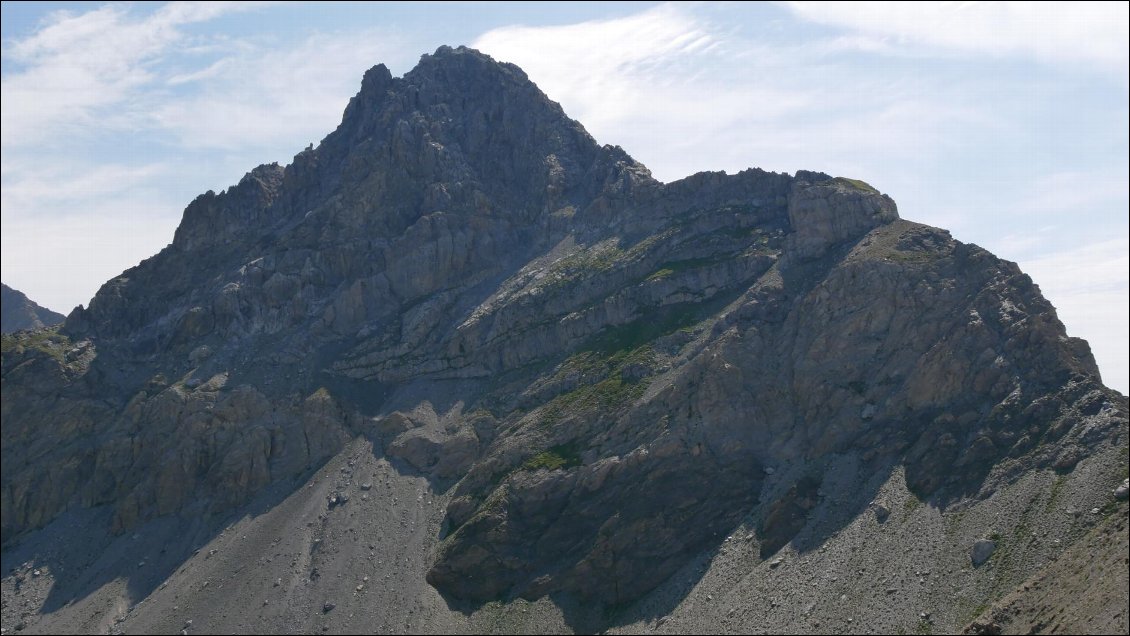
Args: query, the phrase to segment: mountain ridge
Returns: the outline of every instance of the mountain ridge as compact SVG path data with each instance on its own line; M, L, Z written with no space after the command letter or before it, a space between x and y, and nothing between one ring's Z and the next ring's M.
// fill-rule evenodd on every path
M0 320L0 332L7 334L20 330L39 329L61 323L65 319L63 315L41 306L28 298L25 294L6 285L0 284L2 291L3 316Z
M362 441L390 484L410 479L443 506L432 537L418 538L431 565L412 574L473 615L498 599L578 598L606 608L643 603L737 527L750 537L752 564L771 563L777 554L809 555L851 528L880 496L910 498L952 518L1005 490L1030 488L1033 503L1047 494L1030 484L1049 471L1072 475L1079 488L1112 480L1118 465L1106 466L1126 439L1126 398L1104 387L1086 342L1068 337L1051 306L1019 268L941 230L901 219L893 201L865 182L813 172L701 173L664 185L620 148L599 145L517 69L469 49L442 47L400 79L380 65L370 68L337 129L286 166L261 165L222 193L207 192L190 203L169 247L103 285L87 308L76 308L48 341L4 347L3 534L7 551L80 510L105 511L107 528L120 537L169 517L221 520L272 493L282 498L331 464L352 476ZM326 499L320 522L378 496L361 476L322 479ZM847 493L844 481L867 486Z

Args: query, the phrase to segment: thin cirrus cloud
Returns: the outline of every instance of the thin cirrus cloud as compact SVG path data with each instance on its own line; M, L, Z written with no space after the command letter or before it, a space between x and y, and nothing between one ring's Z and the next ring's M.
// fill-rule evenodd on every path
M64 313L76 305L86 302L99 285L167 245L179 217L180 206L170 199L168 182L179 171L169 164L159 162L148 164L88 163L51 153L43 158L25 157L11 161L6 153L3 164L4 186L0 194L0 215L3 227L0 243L5 283L29 293L38 303Z
M109 164L90 165L58 162L57 158L50 161L25 162L15 165L4 162L5 177L11 177L11 185L6 185L0 195L5 224L10 213L44 203L61 203L70 205L75 213L82 213L82 203L94 197L124 194L144 186L169 173L168 166L158 163L136 166Z
M631 113L647 112L641 105L648 97L639 90L650 81L658 92L673 79L663 71L687 56L706 55L720 43L696 19L667 4L650 10L621 18L547 27L507 26L490 30L477 38L471 45L503 61L516 62L548 94L557 99L570 99L572 108L570 115L597 130L610 122L618 122Z
M402 40L394 35L373 29L327 34L313 33L297 43L191 36L184 27L233 12L264 8L254 3L171 3L144 17L135 17L126 6L108 5L80 14L58 12L50 16L46 25L27 38L5 44L5 62L17 67L3 76L3 144L6 149L32 145L55 138L99 132L143 130L173 138L179 147L223 149L270 146L330 130L346 101L355 92L357 79L376 60L392 58ZM297 148L291 148L273 159L287 159Z
M175 75L164 81L168 86L176 86L209 79L218 76L225 67L230 65L231 60L226 58L217 61L203 69Z
M5 43L4 55L7 68L3 77L2 144L6 148L37 143L49 137L80 132L91 127L103 128L116 122L128 128L128 122L108 109L123 109L123 104L141 98L141 90L158 78L153 64L174 46L185 42L187 38L181 27L214 18L225 13L251 8L249 3L171 3L142 18L135 17L123 6L107 5L79 14L60 11L49 15L44 25L28 37Z
M550 97L561 102L567 113L584 124L600 142L621 144L650 165L660 179L668 180L688 175L689 164L679 160L676 146L713 136L744 121L773 119L808 106L810 95L781 86L744 83L735 87L716 71L730 51L725 32L677 5L665 4L630 16L555 26L509 26L493 29L477 37L471 45L501 60L518 64ZM657 145L646 140L661 136L671 151L661 156L651 154Z
M945 146L957 131L995 125L992 115L960 95L925 94L921 82L906 78L886 78L843 65L835 56L844 52L872 52L883 45L870 38L851 34L768 44L707 19L680 5L666 4L629 16L559 26L507 26L487 31L472 44L501 60L517 63L549 96L560 101L569 115L581 121L600 142L621 144L652 169L658 179L669 181L706 169L740 170L751 166L790 172L803 168L865 175L875 172L858 149L868 147L872 155L903 158L920 154L919 148Z
M1106 2L901 2L784 2L786 6L799 17L823 24L846 28L876 37L890 37L901 41L972 53L1031 56L1047 62L1066 62L1094 65L1103 70L1124 73L1128 57L1128 9L1126 3Z
M378 60L387 60L405 47L402 38L382 30L362 30L343 34L313 34L293 47L252 47L218 61L201 71L169 78L168 83L179 84L197 82L201 84L191 96L163 102L153 111L154 126L176 136L178 144L185 148L211 148L231 151L249 146L278 149L283 153L270 159L284 161L301 148L296 141L303 140L302 145L320 138L338 125L343 107L358 88L359 77Z

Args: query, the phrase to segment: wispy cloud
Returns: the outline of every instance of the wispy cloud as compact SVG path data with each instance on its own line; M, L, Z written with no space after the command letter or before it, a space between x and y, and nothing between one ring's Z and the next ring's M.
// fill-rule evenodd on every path
M392 58L405 44L402 38L381 29L366 29L346 33L314 34L294 45L285 47L252 45L197 72L170 78L169 83L202 82L197 91L186 97L166 100L154 109L154 126L175 136L179 144L187 148L215 148L225 150L245 148L249 145L263 147L289 141L294 145L279 160L287 159L308 142L318 140L338 125L344 105L356 91L364 71L378 61ZM294 140L303 140L299 146Z
M1127 3L1105 2L851 2L785 2L786 6L803 19L846 28L869 35L892 38L899 43L910 43L980 54L1031 56L1047 62L1095 65L1104 70L1125 73L1128 55L1127 43L1130 21Z
M648 161L649 138L684 139L690 142L731 127L740 120L770 120L804 107L810 96L778 86L745 82L735 86L716 73L703 71L725 61L728 46L725 30L700 18L678 6L667 4L625 17L549 27L508 26L485 32L472 45L501 60L517 63L552 98L560 101L570 115L584 124L600 142L621 144ZM657 176L666 180L684 176L676 162L658 161Z
M0 196L6 225L10 216L39 205L64 203L73 206L72 214L84 213L82 203L109 195L121 195L152 183L154 179L168 172L168 166L161 163L136 166L113 164L101 164L92 166L84 164L62 164L57 161L29 163L25 161L16 166L5 161L5 184Z
M752 166L791 172L801 168L842 171L859 176L868 169L859 148L890 158L916 156L922 147L947 145L955 128L990 125L991 116L957 96L940 99L915 82L870 75L848 67L835 56L846 50L871 52L885 44L866 35L817 39L788 45L770 45L736 33L732 26L710 22L680 5L666 4L627 17L550 27L509 26L480 35L473 45L504 61L514 62L602 142L620 144L652 168L658 178L671 181L705 169L739 170Z
M171 3L142 18L134 17L125 6L108 5L80 14L63 11L52 13L43 27L27 38L4 43L5 72L1 81L3 98L1 143L6 148L39 142L46 136L77 133L92 126L102 127L123 119L109 108L123 109L123 103L138 98L138 90L158 79L153 65L173 46L185 41L186 37L179 27L213 18L225 13L250 8L247 3Z
M232 63L230 59L225 58L217 61L202 69L175 75L166 80L166 85L175 86L210 79L219 75L221 71Z
M606 121L618 121L627 113L647 112L639 107L642 97L638 89L642 81L653 80L662 86L666 71L686 55L700 55L718 41L695 19L668 4L650 10L621 18L547 27L507 26L486 32L473 42L473 46L503 60L517 62L549 95L570 100L577 109L572 115L591 126L599 127Z
M4 43L5 71L3 78L3 148L24 147L61 137L144 130L172 137L180 147L231 149L323 135L335 126L346 101L355 92L362 73L377 61L394 57L405 41L392 33L376 29L355 29L342 33L314 33L297 42L190 37L184 26L210 20L230 12L258 8L255 3L171 3L142 18L134 15L128 6L108 5L80 14L54 12L41 29L24 39ZM291 156L301 146L294 146L284 158Z

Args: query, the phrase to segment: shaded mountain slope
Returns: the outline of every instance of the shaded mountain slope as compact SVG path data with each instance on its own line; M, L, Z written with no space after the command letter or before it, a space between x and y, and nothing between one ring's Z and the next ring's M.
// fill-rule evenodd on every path
M64 316L41 306L30 300L25 294L0 283L0 306L3 310L0 314L0 332L7 334L21 330L31 330L59 324L64 321Z

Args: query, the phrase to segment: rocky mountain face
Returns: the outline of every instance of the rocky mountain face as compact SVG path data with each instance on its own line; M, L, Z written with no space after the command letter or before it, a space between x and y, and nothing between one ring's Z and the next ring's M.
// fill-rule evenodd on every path
M47 326L54 326L64 321L64 316L41 306L30 300L25 294L6 285L0 283L0 332L6 334L21 330L29 330L40 329Z
M817 173L702 173L665 185L618 147L600 146L517 69L469 49L441 48L400 79L380 65L368 71L336 130L285 166L261 165L220 195L209 191L190 204L170 246L106 284L54 332L4 341L2 377L5 620L43 629L181 629L183 607L231 607L204 629L356 629L323 598L335 571L359 616L396 630L503 631L624 628L706 631L770 624L794 631L826 631L833 592L850 583L847 568L935 569L927 599L960 593L968 600L922 617L885 616L912 606L881 590L844 610L873 618L859 629L925 624L961 629L975 605L1002 596L1119 506L1106 505L1126 469L1127 399L1103 386L1087 343L1067 336L1053 308L1017 266L937 229L901 219L892 200L864 182ZM229 579L229 592L204 589L224 572L245 572L287 592L284 612ZM128 540L161 536L159 566L141 572ZM43 574L70 567L74 583L36 588L30 570ZM85 607L130 607L109 625L76 615ZM898 556L925 537L938 543L915 568ZM1058 508L1065 488L1074 495L1070 519L1033 513ZM976 539L993 543L980 564L968 561ZM80 557L59 550L56 539L106 557ZM785 619L771 609L812 598ZM105 591L124 576L132 583L118 598ZM233 545L223 526L251 540ZM579 619L577 607L602 609Z

